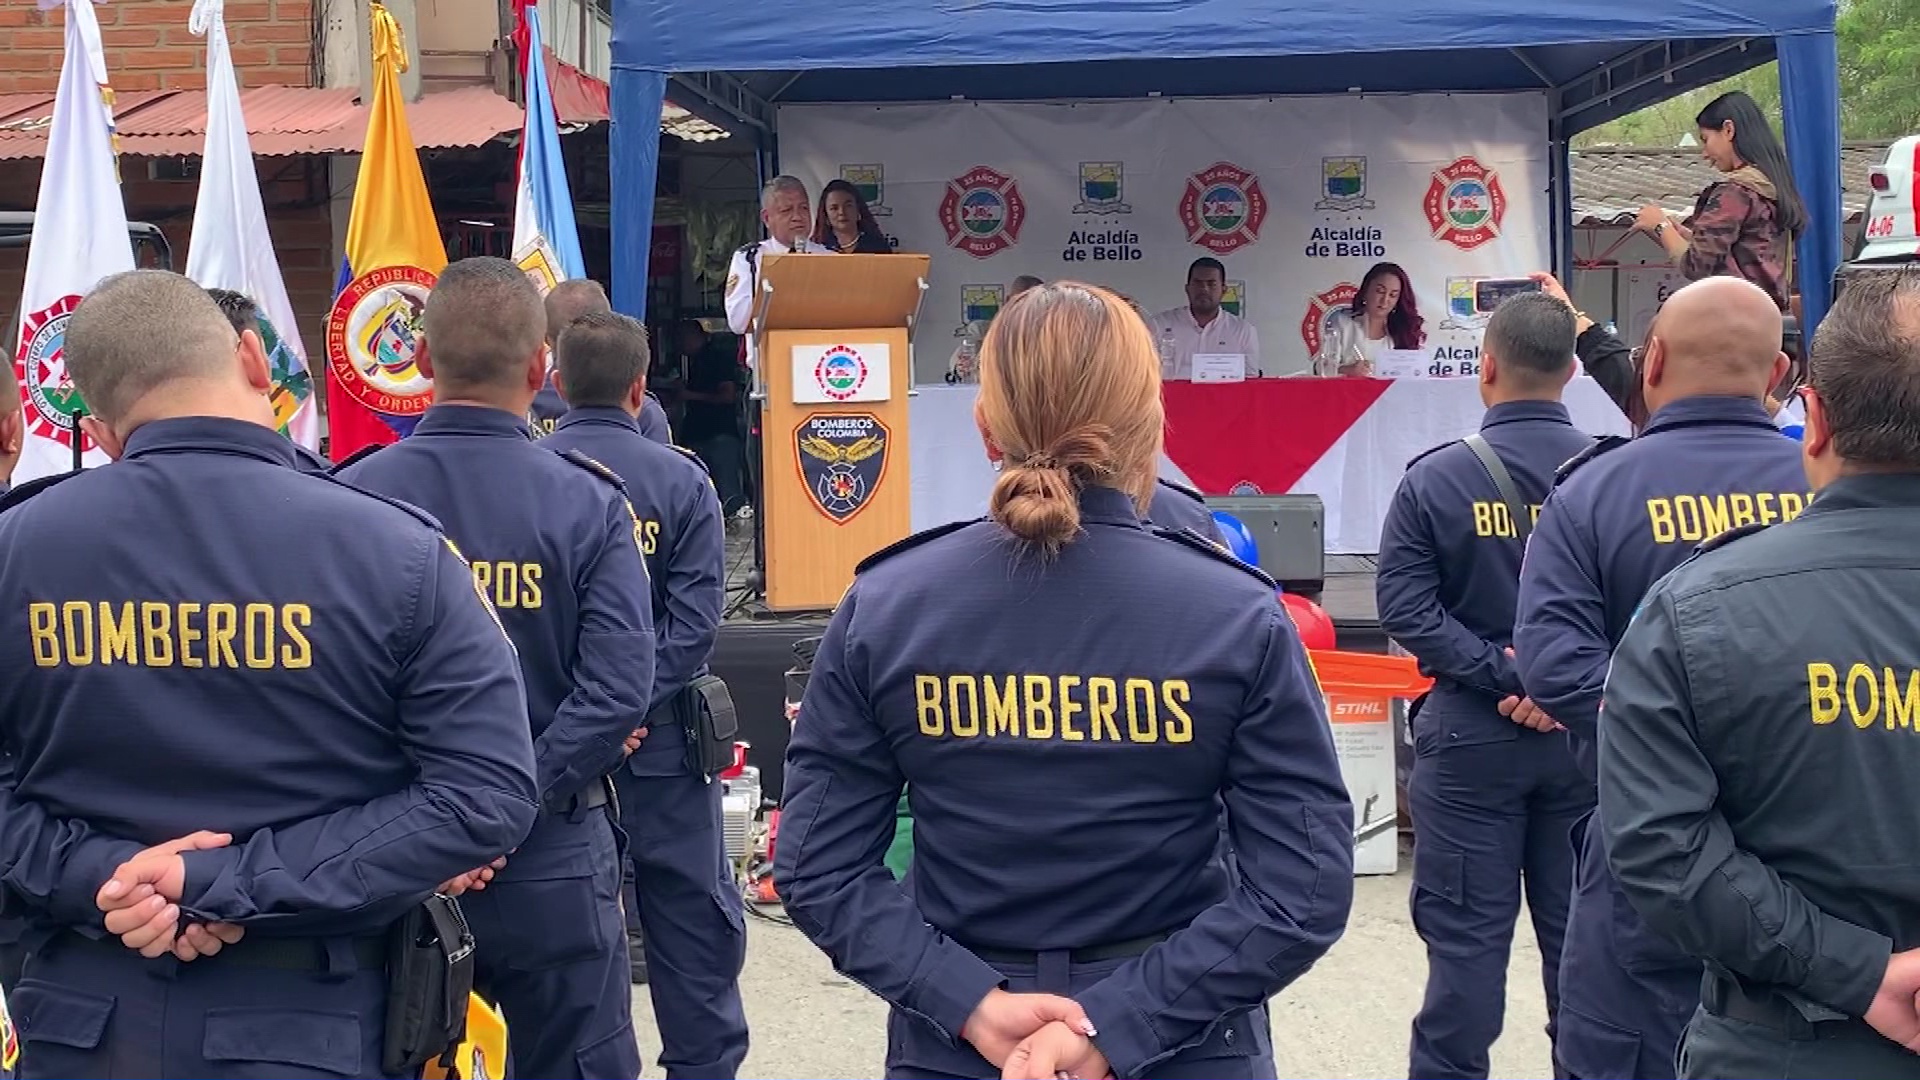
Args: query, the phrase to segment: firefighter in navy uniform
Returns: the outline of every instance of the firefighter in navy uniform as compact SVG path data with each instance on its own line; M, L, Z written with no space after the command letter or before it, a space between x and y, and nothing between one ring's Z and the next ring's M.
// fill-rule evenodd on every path
M580 316L592 313L610 313L612 308L604 289L592 279L572 279L557 283L544 299L547 349L552 352L559 332ZM566 413L568 405L556 388L550 371L533 401L529 414L530 425L537 436L551 434L560 418ZM640 434L663 445L671 442L670 425L664 407L654 395L647 393L642 400L636 420Z
M1806 473L1819 495L1798 519L1726 533L1653 589L1619 645L1608 677L1599 752L1601 830L1622 890L1648 923L1708 966L1701 1009L1691 1020L1680 1053L1680 1076L1695 1078L1780 1077L1920 1078L1920 851L1920 808L1912 793L1920 764L1920 580L1920 320L1920 280L1892 272L1852 282L1820 326L1811 352L1804 443Z
M643 742L616 774L624 827L629 837L634 890L626 919L648 957L649 990L662 1043L661 1065L669 1080L733 1078L748 1049L748 1029L738 987L746 946L742 900L726 858L722 819L722 786L701 767L694 732L700 730L700 690L691 684L706 672L720 623L724 598L725 535L718 498L700 460L688 451L658 445L640 435L635 417L644 394L648 354L645 326L621 314L583 315L559 333L555 352L554 383L571 407L541 446L583 453L621 474L644 531L642 544L650 570L656 646L654 689Z
M1696 545L1729 528L1792 519L1810 500L1797 445L1778 432L1762 402L1785 369L1779 310L1762 290L1740 279L1714 276L1678 290L1662 309L1649 335L1643 368L1643 391L1651 419L1633 440L1604 439L1562 468L1529 541L1522 570L1514 643L1522 685L1531 701L1566 729L1583 774L1593 780L1603 684L1613 649L1651 585L1685 559ZM1603 837L1588 817L1577 830L1577 875L1561 968L1556 1064L1577 1080L1658 1080L1672 1078L1680 1032L1699 1002L1701 964L1639 920L1607 868Z
M1409 787L1415 842L1411 917L1428 950L1426 999L1412 1026L1410 1077L1487 1077L1490 1049L1503 1027L1506 975L1523 889L1542 956L1550 1038L1557 1009L1559 960L1574 872L1569 830L1594 804L1593 786L1576 769L1564 737L1525 697L1510 651L1522 553L1536 508L1548 493L1555 469L1593 442L1573 426L1560 397L1574 370L1574 316L1564 304L1542 294L1520 294L1498 307L1485 330L1480 394L1488 406L1476 444L1456 440L1414 459L1396 493L1384 524L1376 589L1382 626L1436 681L1412 720L1416 757ZM1503 480L1478 455L1491 452Z
M890 1002L888 1077L1099 1077L1274 1077L1266 1000L1306 971L1342 933L1352 897L1352 811L1338 771L1322 697L1272 581L1205 540L1142 523L1137 510L1152 495L1163 426L1157 353L1145 325L1113 294L1089 286L1057 282L1028 291L1001 311L985 339L977 414L991 457L1004 463L987 519L921 533L868 559L835 612L814 663L790 749L776 874L790 916L843 972ZM902 889L883 863L903 783L913 804L917 850ZM1231 888L1216 854L1223 798L1244 885Z
M522 841L537 814L534 762L512 648L457 554L425 514L298 470L289 442L274 430L270 367L253 336L239 342L213 302L186 277L145 269L107 278L79 306L65 332L67 370L94 413L84 422L116 464L21 486L0 505L0 587L17 600L0 612L0 714L9 767L0 788L0 889L7 913L28 919L30 956L9 1001L25 1044L20 1073L36 1077L325 1075L379 1077L388 997L384 937L392 923L437 888L457 890L473 870Z
M640 548L642 529L612 471L582 455L554 453L533 444L523 417L545 374L541 297L522 271L504 259L485 257L456 261L440 277L425 306L420 369L434 379L434 403L404 441L344 463L339 475L347 481L433 512L474 565L476 583L491 598L517 648L527 696L543 814L530 835L487 888L465 904L478 945L477 990L502 1007L517 1076L590 1080L631 1080L641 1068L630 1013L631 989L619 895L621 852L608 779L647 712L655 662L649 583Z

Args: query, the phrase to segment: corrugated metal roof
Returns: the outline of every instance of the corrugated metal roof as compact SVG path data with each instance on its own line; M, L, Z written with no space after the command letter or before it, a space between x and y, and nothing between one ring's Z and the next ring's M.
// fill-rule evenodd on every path
M1630 225L1641 207L1652 201L1676 216L1691 215L1698 194L1718 176L1695 147L1649 148L1639 147L1605 147L1573 152L1573 219L1578 226ZM1842 151L1842 205L1848 221L1863 213L1869 199L1868 170L1884 161L1889 142L1847 144Z
M364 145L368 111L356 101L357 90L266 86L243 90L240 100L254 154L263 157L360 152ZM428 94L407 106L410 133L417 148L475 147L523 128L522 108L485 86L475 85ZM115 108L121 154L153 157L196 156L205 148L206 95L198 90L145 92L118 95ZM54 100L50 93L0 95L0 160L43 156ZM607 120L605 84L573 71L564 103L556 99L561 121L573 125ZM726 132L668 103L663 111L662 131L691 142L726 138Z

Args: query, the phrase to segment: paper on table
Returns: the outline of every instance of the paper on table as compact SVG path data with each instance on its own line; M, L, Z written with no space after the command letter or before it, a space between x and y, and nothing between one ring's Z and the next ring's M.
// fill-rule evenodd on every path
M1409 350L1389 349L1378 353L1373 363L1374 377L1385 379L1410 378L1427 378L1431 358L1425 350L1413 349Z
M1192 366L1192 381L1199 383L1233 383L1245 381L1245 354L1208 354L1202 353L1193 355Z

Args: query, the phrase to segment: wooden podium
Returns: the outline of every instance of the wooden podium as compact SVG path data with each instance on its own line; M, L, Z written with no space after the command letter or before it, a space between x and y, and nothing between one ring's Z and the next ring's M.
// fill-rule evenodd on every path
M910 344L931 260L928 255L767 254L761 258L753 327L760 370L764 552L767 608L777 612L831 609L850 585L858 561L911 532L911 505L908 398L914 384Z

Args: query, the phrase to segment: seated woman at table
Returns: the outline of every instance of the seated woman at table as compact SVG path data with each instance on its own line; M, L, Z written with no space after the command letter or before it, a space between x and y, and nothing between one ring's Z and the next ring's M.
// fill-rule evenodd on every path
M1382 351L1418 349L1425 341L1424 320L1419 314L1411 282L1403 269L1397 264L1382 261L1368 270L1349 307L1330 312L1326 319L1320 348L1314 359L1313 375L1324 377L1372 377L1375 360Z
M892 248L868 206L853 184L843 179L836 179L826 184L822 191L812 239L816 243L836 253L891 254Z

